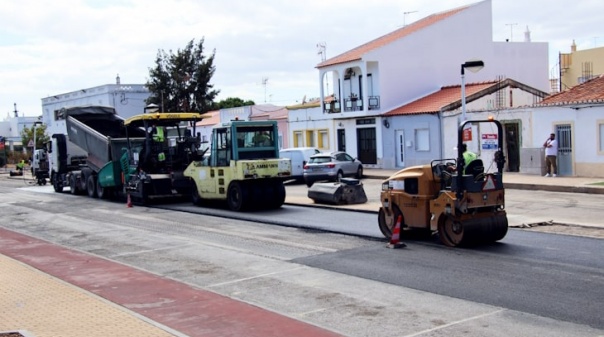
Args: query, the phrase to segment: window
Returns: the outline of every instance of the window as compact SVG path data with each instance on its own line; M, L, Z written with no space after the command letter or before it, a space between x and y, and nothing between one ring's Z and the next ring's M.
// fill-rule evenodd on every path
M328 130L319 130L319 136L318 143L318 147L324 149L329 148Z
M306 146L309 147L315 147L315 131L313 130L307 130L306 133Z
M419 152L431 151L430 150L429 133L429 129L415 129L415 150Z
M303 142L303 135L301 131L296 131L295 130L293 139L294 143L294 147L302 147L304 143Z

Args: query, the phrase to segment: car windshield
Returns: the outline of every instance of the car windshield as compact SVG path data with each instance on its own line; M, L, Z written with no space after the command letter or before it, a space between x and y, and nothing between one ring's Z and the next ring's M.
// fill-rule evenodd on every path
M309 164L315 164L328 163L332 161L332 158L328 156L326 157L322 156L324 157L311 157L309 161Z

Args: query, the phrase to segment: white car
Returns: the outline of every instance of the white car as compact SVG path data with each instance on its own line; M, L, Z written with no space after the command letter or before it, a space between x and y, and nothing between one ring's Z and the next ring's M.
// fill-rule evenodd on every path
M309 160L312 155L320 153L318 149L310 147L298 147L296 148L288 148L280 150L280 158L288 158L291 160L292 172L292 178L299 181L303 181L303 169L306 164Z

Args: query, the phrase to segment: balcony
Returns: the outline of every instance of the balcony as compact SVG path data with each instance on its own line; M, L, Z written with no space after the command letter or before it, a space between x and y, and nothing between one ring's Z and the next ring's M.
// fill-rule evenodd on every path
M357 98L356 95L348 98L344 99L344 112L363 111L363 102L362 98ZM339 100L334 100L332 101L324 101L323 104L324 113L341 113L342 109ZM380 110L380 96L368 96L368 110Z
M340 103L338 100L333 100L328 102L326 101L323 102L324 112L325 113L339 113L341 112L341 108Z

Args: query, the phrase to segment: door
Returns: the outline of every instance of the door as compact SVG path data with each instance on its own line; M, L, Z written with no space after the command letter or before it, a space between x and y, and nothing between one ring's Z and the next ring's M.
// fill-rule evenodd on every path
M520 161L519 148L519 135L518 130L519 126L518 123L512 123L510 124L505 124L505 142L507 162L507 168L509 172L519 172Z
M569 176L573 175L572 150L572 140L571 125L567 124L561 125L556 125L556 136L558 140L558 152L557 159L558 171L558 175Z
M337 150L340 151L346 152L346 144L345 129L338 129L337 132Z
M405 166L404 161L404 154L405 142L404 131L402 130L396 130L395 133L396 140L395 141L395 146L396 154L395 152L396 160L396 167L403 167Z
M364 164L377 164L376 137L376 131L374 127L368 128L357 128L357 145L358 159Z

